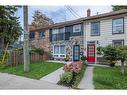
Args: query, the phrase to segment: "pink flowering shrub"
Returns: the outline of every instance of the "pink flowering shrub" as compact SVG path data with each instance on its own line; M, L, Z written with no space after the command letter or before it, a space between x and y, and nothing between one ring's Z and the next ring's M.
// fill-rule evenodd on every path
M65 64L64 67L64 71L67 72L67 71L72 72L79 73L81 71L82 67L82 62L80 61L76 62L73 62L69 64Z

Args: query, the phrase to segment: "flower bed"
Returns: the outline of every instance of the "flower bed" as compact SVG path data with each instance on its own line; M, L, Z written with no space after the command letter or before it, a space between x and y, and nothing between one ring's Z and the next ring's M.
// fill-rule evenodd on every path
M86 66L86 65L79 61L80 62L72 62L68 64L65 64L64 66L64 70L65 72L64 73L60 75L60 81L57 83L60 85L67 86L73 88L77 88L77 87L81 80L83 76Z

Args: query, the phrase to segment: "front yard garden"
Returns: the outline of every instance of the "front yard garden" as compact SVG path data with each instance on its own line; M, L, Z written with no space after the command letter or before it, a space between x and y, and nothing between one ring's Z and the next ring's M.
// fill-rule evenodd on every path
M73 89L77 89L78 86L81 81L81 79L82 79L87 66L86 64L82 64L82 62L73 62L75 63L68 64L64 66L64 71L65 71L61 76L60 74L60 79L58 83L60 85L61 85L73 88Z
M127 89L127 67L125 67L125 75L122 75L121 71L121 67L112 67L114 68L110 67L109 68L107 67L95 67L94 69L94 73L93 71L94 75L93 77L95 89Z
M24 72L23 65L24 64L22 64L15 66L10 67L12 66L10 66L0 65L0 72L5 73L7 73L17 75L26 77L34 79L39 79L56 70L64 65L65 64L53 62L35 62L31 64L30 65L30 71L28 72Z

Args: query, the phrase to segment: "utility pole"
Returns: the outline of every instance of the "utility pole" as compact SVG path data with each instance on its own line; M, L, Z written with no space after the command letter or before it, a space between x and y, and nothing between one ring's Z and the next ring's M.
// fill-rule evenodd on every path
M29 67L30 62L29 59L30 59L29 56L29 38L28 25L28 6L23 6L24 20L24 45L23 49L24 55L24 71L27 72L28 72L30 68Z

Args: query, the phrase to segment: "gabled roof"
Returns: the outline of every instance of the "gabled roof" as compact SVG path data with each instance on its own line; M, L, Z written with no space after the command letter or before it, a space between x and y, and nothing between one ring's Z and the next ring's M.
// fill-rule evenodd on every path
M79 19L72 20L63 22L52 24L54 25L49 25L44 27L40 27L32 29L30 29L30 31L34 31L44 29L49 29L57 27L61 27L74 24L81 23L81 22L94 19L107 17L112 16L123 14L127 14L127 9L121 9L123 10L109 12L107 13L100 14L92 16L79 18Z

